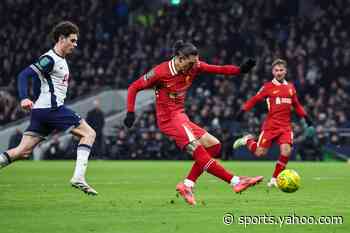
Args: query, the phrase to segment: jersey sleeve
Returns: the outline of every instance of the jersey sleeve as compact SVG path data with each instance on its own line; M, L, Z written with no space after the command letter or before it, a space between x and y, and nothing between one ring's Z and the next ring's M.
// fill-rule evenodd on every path
M142 90L151 88L156 85L161 76L161 72L159 66L157 66L142 76L131 84L128 89L127 98L127 111L130 112L134 112L135 108L135 104L136 98L137 93Z
M210 73L214 74L231 75L236 75L240 74L240 69L238 66L232 65L212 65L202 61L199 61L198 66L198 71L201 73Z
M268 98L268 88L265 84L257 93L256 95L252 97L247 101L244 103L243 108L244 111L250 111L257 103L263 101L267 96Z
M19 97L20 101L21 100L28 98L28 82L29 78L32 78L33 80L33 86L35 98L38 96L37 92L40 92L40 88L39 86L39 91L37 86L38 80L38 76L36 72L29 66L20 72L20 73L17 78L17 85ZM39 84L40 86L40 81L39 80Z
M295 111L299 117L303 117L307 116L307 114L305 110L301 104L300 103L295 89L294 86L293 87L292 92L293 90L292 100L293 106L295 110Z
M49 74L50 74L53 69L54 65L54 60L51 56L47 55L43 55L45 56L40 57L37 62L34 63L33 66L38 69L41 74L45 76Z

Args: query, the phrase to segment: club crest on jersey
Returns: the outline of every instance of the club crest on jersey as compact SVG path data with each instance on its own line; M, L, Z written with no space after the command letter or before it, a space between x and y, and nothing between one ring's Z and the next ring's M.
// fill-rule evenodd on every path
M293 91L290 87L289 92L289 94L292 96L293 95Z
M185 79L185 83L188 84L191 82L191 76L186 76Z
M155 75L155 74L153 69L151 70L144 75L143 77L145 81L147 81Z

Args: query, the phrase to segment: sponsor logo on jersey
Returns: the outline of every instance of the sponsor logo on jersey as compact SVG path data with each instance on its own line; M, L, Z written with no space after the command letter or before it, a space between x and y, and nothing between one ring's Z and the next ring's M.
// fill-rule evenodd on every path
M292 103L292 99L290 98L283 98L277 97L276 100L276 104L291 104Z
M276 94L280 92L280 90L276 90L271 93Z

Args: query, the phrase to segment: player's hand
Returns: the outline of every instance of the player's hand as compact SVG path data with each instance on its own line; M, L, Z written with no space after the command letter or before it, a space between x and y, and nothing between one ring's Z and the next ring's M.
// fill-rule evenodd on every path
M20 102L22 108L26 110L31 110L33 106L33 102L29 99L28 98L21 100L21 104Z
M305 121L308 127L310 127L314 125L311 119L309 118L311 117L306 116L305 119Z
M129 128L131 128L135 120L135 113L133 112L127 112L126 117L124 120L124 125Z
M314 127L312 126L310 126L306 128L304 132L306 138L310 137L314 137L316 133L316 131Z
M313 137L316 133L316 131L314 125L312 121L309 117L305 116L307 117L304 117L301 121L302 126L304 130L304 133L305 137Z
M244 74L249 72L256 64L256 60L252 58L248 58L247 60L243 62L243 63L240 67L240 72Z
M301 124L304 130L309 127L313 127L314 124L313 123L311 119L307 116L305 116L305 117L301 119Z

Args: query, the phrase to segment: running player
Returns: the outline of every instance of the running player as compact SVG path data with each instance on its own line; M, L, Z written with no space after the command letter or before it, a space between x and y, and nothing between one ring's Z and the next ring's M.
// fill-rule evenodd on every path
M286 81L285 77L287 73L287 64L285 60L277 59L272 63L272 68L273 80L264 84L257 94L248 100L244 105L238 116L242 116L244 112L249 111L260 101L266 100L268 108L268 114L263 124L261 133L256 142L252 134L246 135L236 140L233 145L233 148L236 149L242 146L246 146L252 153L259 157L267 154L268 151L273 141L277 142L280 146L280 155L271 179L268 183L269 188L277 185L276 178L282 170L284 170L288 162L292 147L293 141L293 134L291 122L291 114L293 107L299 117L303 119L303 124L307 127L312 127L312 123L298 99L294 85Z
M175 55L170 61L166 61L156 66L131 84L128 89L127 106L127 115L124 121L125 125L130 128L135 120L135 101L137 93L143 89L154 88L156 97L156 113L158 126L162 133L174 140L179 148L190 153L195 161L190 172L184 182L180 182L176 187L177 192L184 198L186 202L192 205L196 204L195 198L193 194L193 188L198 177L205 171L221 179L230 184L235 192L241 192L251 186L261 181L264 178L260 176L252 178L251 177L235 176L226 170L213 158L220 154L221 145L219 140L191 121L185 113L184 104L186 93L195 77L201 73L208 73L228 75L235 75L248 72L255 66L255 61L250 59L240 67L232 65L219 66L215 65L211 65L199 60L198 49L192 44L181 41L177 41L174 46Z
M69 77L69 69L66 60L66 56L72 53L77 44L79 32L79 28L71 22L64 21L57 24L52 31L52 36L55 44L53 48L39 57L39 59L22 71L18 77L18 87L21 107L27 110L31 110L30 124L23 137L19 145L15 148L6 151L0 154L0 169L17 160L28 158L37 144L43 140L53 131L56 130L69 132L79 137L80 141L77 150L77 159L74 174L70 182L72 186L88 194L97 195L97 193L92 187L88 185L85 179L85 175L90 151L95 139L95 131L77 114L64 106L64 101L67 93ZM34 79L34 90L37 98L34 102L28 98L28 81L29 77Z

